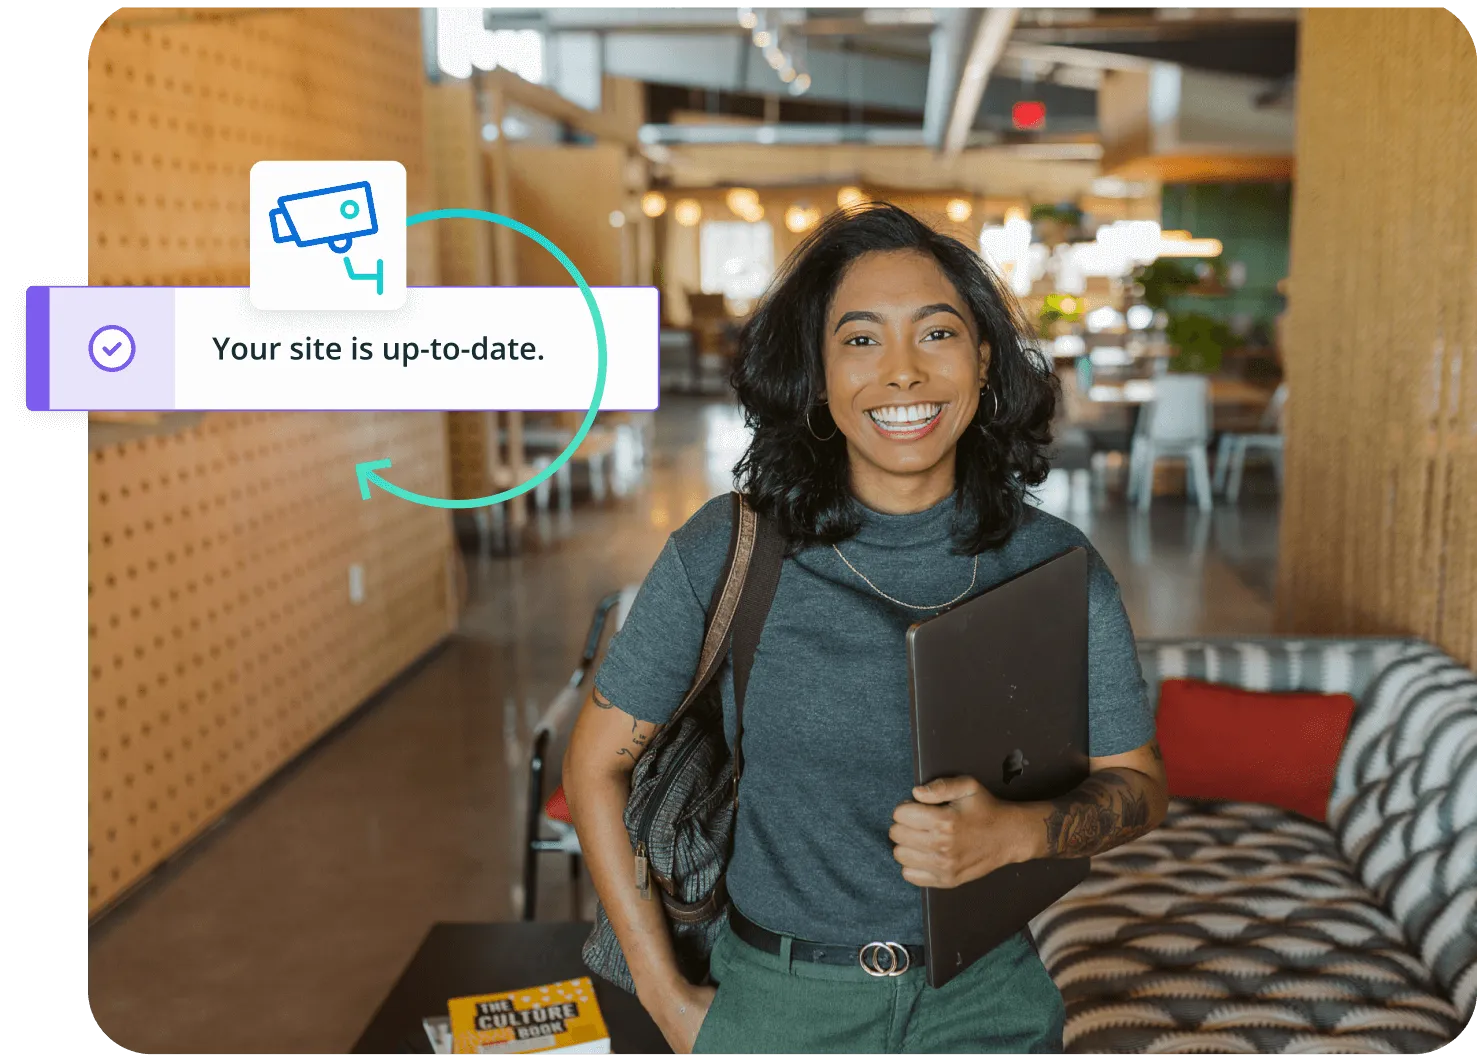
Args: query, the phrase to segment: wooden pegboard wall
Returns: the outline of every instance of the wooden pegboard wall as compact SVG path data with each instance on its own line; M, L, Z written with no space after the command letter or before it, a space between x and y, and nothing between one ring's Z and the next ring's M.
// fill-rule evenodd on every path
M423 493L445 493L447 482L442 414L212 414L191 431L93 450L91 457L89 529L90 907L97 909L224 810L451 630L454 617L448 574L450 543L446 513L380 496L362 502L353 473L353 464L394 451L395 481ZM349 602L349 565L364 567L364 601Z
M91 452L89 470L89 913L95 913L445 635L455 619L448 568L452 545L447 514L380 496L361 502L352 470L356 461L392 456L396 481L422 493L448 493L445 414L212 414L183 432L102 447ZM246 221L250 165L262 158L394 158L406 165L410 211L431 207L424 151L419 22L415 11L184 12L124 10L100 29L90 55L90 281L95 284L245 284L249 278ZM410 283L435 284L438 264L432 224L410 231ZM365 601L349 603L349 565L364 566Z
M1290 632L1412 633L1440 645L1468 665L1477 664L1477 198L1470 183L1477 168L1477 61L1471 36L1454 16L1440 9L1309 9L1300 30L1298 139L1285 362L1290 392L1277 599L1279 627Z
M425 147L420 22L416 10L181 11L122 9L103 23L89 56L89 283L96 285L248 285L249 169L259 159L398 159L407 169L407 207L409 214L433 207ZM409 231L408 280L411 285L437 283L437 252L434 225L419 225Z

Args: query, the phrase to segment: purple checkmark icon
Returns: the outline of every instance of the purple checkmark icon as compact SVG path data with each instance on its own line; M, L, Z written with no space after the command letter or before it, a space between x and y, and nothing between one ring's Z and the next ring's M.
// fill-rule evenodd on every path
M136 352L136 344L132 335L124 327L114 324L108 324L97 329L89 339L88 346L89 357L98 368L108 372L121 371L132 362ZM119 351L127 346L127 354L118 361Z

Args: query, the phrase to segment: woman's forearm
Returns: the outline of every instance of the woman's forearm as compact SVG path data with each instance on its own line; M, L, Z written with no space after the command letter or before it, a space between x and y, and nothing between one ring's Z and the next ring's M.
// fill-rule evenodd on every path
M653 886L651 899L643 899L634 882L635 857L622 819L629 794L629 772L579 772L580 766L566 763L565 791L588 871L621 946L643 1005L669 1007L687 984L679 970L658 893Z
M1132 840L1157 827L1167 813L1167 798L1161 783L1142 772L1127 768L1107 768L1096 771L1070 793L1047 802L1021 804L1021 831L1025 846L1025 859L1052 857L1087 857Z

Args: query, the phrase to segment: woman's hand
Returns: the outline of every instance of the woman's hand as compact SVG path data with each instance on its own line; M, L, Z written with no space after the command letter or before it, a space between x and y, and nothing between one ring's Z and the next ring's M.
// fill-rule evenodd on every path
M904 879L918 886L950 888L975 880L1004 865L1051 857L1088 857L1135 839L1158 826L1166 816L1168 797L1161 753L1156 742L1152 741L1129 752L1089 758L1090 774L1076 789L1052 801L1014 803L999 799L971 777L940 778L914 790L915 801L897 806L889 833Z
M647 1008L674 1053L691 1053L698 1034L716 993L716 987L687 985L671 996L662 999Z
M894 845L893 857L902 865L902 878L919 887L953 888L983 876L1004 865L1021 862L1033 856L1027 827L1029 818L1019 805L999 799L972 777L941 778L914 789L914 802L903 803L895 809L889 835Z

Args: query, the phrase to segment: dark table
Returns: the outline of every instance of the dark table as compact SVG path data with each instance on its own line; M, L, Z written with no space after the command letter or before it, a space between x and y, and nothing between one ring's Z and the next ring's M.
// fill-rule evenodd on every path
M585 922L520 922L512 923L439 923L434 925L352 1049L356 1053L429 1053L431 1049L421 1019L447 1013L447 999L525 988L581 976L591 977L615 1052L671 1052L662 1035L635 997L591 973L581 960L580 950L592 924Z

